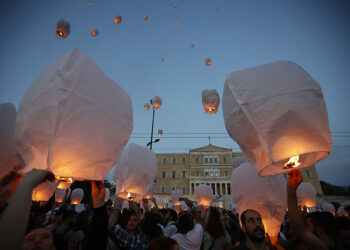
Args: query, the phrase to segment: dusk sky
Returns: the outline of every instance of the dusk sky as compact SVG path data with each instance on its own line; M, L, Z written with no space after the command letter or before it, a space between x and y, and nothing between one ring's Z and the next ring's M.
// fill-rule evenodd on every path
M153 148L156 153L174 152L179 153L207 145L210 137L213 145L230 148L239 152L239 147L226 132L221 106L216 114L205 114L201 100L201 92L205 89L217 89L221 99L227 73L280 60L288 60L299 64L321 85L327 107L333 140L333 150L327 158L316 164L319 178L335 185L350 185L350 31L350 1L346 0L199 0L172 1L166 0L95 0L90 7L88 0L8 0L0 2L0 22L1 28L0 51L0 103L12 102L17 108L25 92L45 67L74 48L78 48L91 58L107 75L127 91L131 98L133 106L134 129L130 141L145 146L149 140L153 112L143 110L144 104L155 96L160 96L164 103L155 115L155 131L163 129L164 134ZM56 36L56 22L61 18L70 22L71 32L65 40ZM122 15L122 24L114 24L114 15ZM99 35L93 38L89 31L94 28L99 29ZM212 58L212 67L205 66L205 58ZM144 21L144 15L148 15L148 20ZM189 48L192 42L195 48Z

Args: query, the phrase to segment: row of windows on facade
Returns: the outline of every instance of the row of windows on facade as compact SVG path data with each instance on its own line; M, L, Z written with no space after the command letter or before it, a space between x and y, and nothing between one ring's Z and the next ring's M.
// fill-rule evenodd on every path
M230 183L212 183L214 184L206 183L201 183L204 184L211 186L214 195L229 195L231 194ZM199 183L194 184L193 182L192 184L192 192L194 192L195 187L199 185ZM163 186L161 188L161 193L166 193L166 188L167 187ZM182 192L185 193L186 193L186 186L182 186ZM176 187L172 185L171 190L172 191L176 190Z
M205 156L204 159L204 163L218 163L219 161L218 157L216 156ZM163 158L162 162L164 166L165 165L167 164L167 158ZM172 158L172 164L177 164L177 158ZM199 157L196 157L195 160L196 163L198 164L200 161ZM186 164L186 158L182 158L182 164ZM223 157L223 163L227 163L227 158L225 157Z
M165 193L166 192L166 188L167 187L163 186L161 188L161 193ZM182 186L182 192L185 193L186 193L186 187L184 186ZM175 188L177 187L173 186L171 187L171 191L173 191L177 189Z
M220 176L220 170L218 169L205 169L204 172L204 176ZM171 174L172 178L176 178L176 171L172 171ZM166 178L166 172L168 171L162 171L162 178ZM182 171L182 178L186 178L186 171ZM227 170L224 171L224 176L229 176L229 171ZM195 174L195 176L201 176L200 173L200 171L196 171Z

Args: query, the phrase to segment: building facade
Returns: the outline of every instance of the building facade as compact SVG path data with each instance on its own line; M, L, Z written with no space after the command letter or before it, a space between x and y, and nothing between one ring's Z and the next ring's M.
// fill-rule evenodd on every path
M220 147L209 144L206 146L194 149L190 149L188 153L182 153L178 154L174 153L161 154L157 154L157 176L156 189L154 195L157 198L162 198L166 204L171 198L171 192L174 190L182 190L184 196L194 200L196 198L194 193L195 187L201 184L207 184L211 186L213 191L213 202L219 202L223 203L224 207L228 208L233 202L231 195L231 175L234 170L232 166L232 160L236 157L245 157L243 153L232 152L232 149ZM315 188L318 195L323 195L321 187L315 167L313 166L307 168L301 169L302 174L305 182L311 183ZM283 175L287 178L287 174Z

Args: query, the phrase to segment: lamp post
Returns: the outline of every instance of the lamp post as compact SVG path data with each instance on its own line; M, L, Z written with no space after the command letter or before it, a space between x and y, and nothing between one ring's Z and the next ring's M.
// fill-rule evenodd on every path
M154 122L155 110L160 108L162 101L160 97L156 96L155 95L150 101L152 108L153 112L152 117L152 122L151 137L150 142L148 142L146 146L150 146L151 151L152 149L152 144L160 141L160 139L155 139L153 142L153 136ZM146 103L145 105L145 110L149 110L147 109L146 108Z

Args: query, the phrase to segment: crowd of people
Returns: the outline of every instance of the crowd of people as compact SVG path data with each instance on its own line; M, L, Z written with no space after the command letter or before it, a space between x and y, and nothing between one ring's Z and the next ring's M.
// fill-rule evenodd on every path
M99 181L91 181L91 188L92 204L82 204L73 206L65 202L58 204L50 201L44 204L31 201L32 189L44 181L54 181L52 173L42 170L33 170L22 176L14 169L0 181L0 249L67 249L71 250L100 249L146 249L155 250L166 249L173 250L202 249L206 250L227 249L243 250L250 249L301 249L337 249L341 250L350 249L350 233L349 206L346 216L337 217L328 212L320 211L309 213L304 213L299 209L297 204L296 189L302 181L301 173L297 170L290 171L287 183L288 199L288 209L279 233L277 237L271 237L266 233L261 215L257 210L250 209L238 214L233 211L215 207L201 207L197 205L191 199L183 198L189 209L185 211L170 209L158 209L155 199L147 200L142 200L143 209L135 202L130 202L129 208L122 209L123 200L117 197L113 206L107 206L104 200L105 196L105 189L103 183ZM149 202L154 203L153 209L149 208Z

